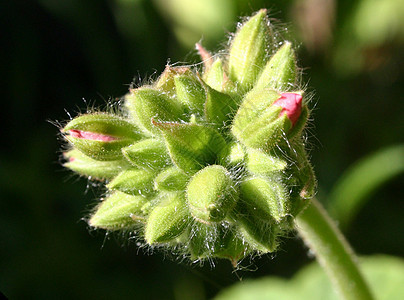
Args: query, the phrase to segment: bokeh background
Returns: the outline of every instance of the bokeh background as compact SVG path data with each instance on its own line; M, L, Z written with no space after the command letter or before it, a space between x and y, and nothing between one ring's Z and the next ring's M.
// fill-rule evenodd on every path
M375 180L348 221L340 225L354 248L361 255L380 253L402 256L404 247L403 200L402 145L404 137L404 2L400 0L286 0L216 0L1 0L0 5L1 127L0 164L0 290L11 299L209 299L225 287L244 279L273 275L290 277L301 267L313 259L299 239L292 236L285 239L279 253L244 262L245 268L234 272L228 261L217 261L214 268L208 263L202 267L176 260L168 253L155 253L138 247L123 236L91 231L82 219L95 203L99 190L85 179L73 175L61 167L61 141L56 124L92 106L101 107L125 94L131 82L143 82L149 77L156 78L168 62L198 62L194 45L198 40L210 50L217 50L228 43L228 33L235 29L240 16L247 16L265 6L286 37L295 42L308 91L314 94L312 101L314 119L309 125L311 156L319 181L318 198L332 210L336 184L347 178L353 164L377 151L396 150L392 155L368 171L355 174L359 185L397 166L396 170L382 180ZM355 183L351 192L344 191L347 201L355 189Z

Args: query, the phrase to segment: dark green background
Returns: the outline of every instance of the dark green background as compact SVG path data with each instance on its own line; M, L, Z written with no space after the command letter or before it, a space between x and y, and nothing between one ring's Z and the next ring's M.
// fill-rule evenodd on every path
M283 21L292 33L283 33L297 42L300 62L309 85L308 91L314 94L312 102L314 118L309 125L311 155L319 181L319 199L326 202L327 194L346 168L363 156L388 146L403 142L404 93L404 33L387 25L383 38L371 43L355 38L352 16L361 3L371 0L337 2L333 34L327 46L312 48L299 27L298 16L305 12L296 8L298 1L227 1L230 6L214 31L194 32L196 38L185 45L176 34L181 14L193 14L192 7L186 6L175 16L161 6L161 1L138 0L126 1L86 0L64 1L48 0L34 1L2 0L0 4L1 127L0 180L0 291L12 299L83 299L205 299L213 296L221 289L243 278L252 278L267 275L290 276L311 259L300 240L292 236L284 240L280 252L244 263L247 269L234 272L227 261L217 261L214 269L209 262L203 267L177 261L170 254L137 248L134 242L127 242L127 237L91 231L82 219L95 203L101 192L95 185L77 177L61 167L61 138L55 125L93 106L101 107L126 93L130 82L143 82L149 76L155 77L163 70L168 58L171 62L184 61L197 62L195 51L188 46L203 37L203 43L213 50L226 43L226 33L234 30L239 15L245 16L262 7L270 8L271 15ZM372 196L345 233L359 254L383 253L400 255L404 245L402 211L402 176L390 182ZM356 56L364 60L363 66L355 67ZM346 58L335 63L335 57L345 54Z

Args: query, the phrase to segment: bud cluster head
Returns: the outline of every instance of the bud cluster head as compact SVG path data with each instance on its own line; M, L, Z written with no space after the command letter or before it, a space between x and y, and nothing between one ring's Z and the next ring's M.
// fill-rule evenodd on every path
M315 190L315 178L304 147L302 135L309 113L304 94L297 84L300 80L294 51L291 42L274 43L274 31L267 17L267 11L263 9L245 21L236 32L225 55L215 56L198 44L197 49L203 61L203 71L189 67L167 67L155 83L134 89L130 89L117 113L91 113L78 116L66 124L62 131L71 148L64 154L66 167L81 175L101 181L107 190L106 195L89 218L89 226L110 231L123 230L136 233L139 242L152 247L174 249L191 260L198 261L215 258L229 259L235 267L246 255L272 252L277 249L279 237L292 230L294 217L307 206Z

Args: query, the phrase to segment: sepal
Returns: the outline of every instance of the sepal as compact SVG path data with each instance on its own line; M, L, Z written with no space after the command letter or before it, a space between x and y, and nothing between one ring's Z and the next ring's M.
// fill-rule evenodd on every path
M237 189L233 180L229 172L224 167L217 165L212 165L204 168L194 175L188 184L186 191L187 199L192 216L199 222L210 224L210 223L222 221L235 205L237 201Z
M169 193L164 193L164 197L161 197L162 201L159 205L152 210L147 220L147 224L145 230L145 239L150 244L169 242L183 233L186 227L192 219L190 215L186 204L185 197L183 192L173 192Z
M96 211L89 220L89 225L93 227L106 229L108 230L129 229L146 220L140 208L149 200L141 196L133 196L117 191L116 191L105 198L97 208Z
M112 179L121 172L126 169L131 168L131 164L129 164L126 160L122 159L118 160L104 161L96 160L90 157L75 149L74 149L64 153L64 158L68 161L62 165L70 169L79 174L87 177L91 177L91 179L106 180Z
M218 161L222 151L226 148L226 143L224 139L218 132L211 128L196 124L162 123L154 122L155 127L160 129L164 138L172 160L176 166L183 170L186 174L191 174L195 173L206 165L213 164Z

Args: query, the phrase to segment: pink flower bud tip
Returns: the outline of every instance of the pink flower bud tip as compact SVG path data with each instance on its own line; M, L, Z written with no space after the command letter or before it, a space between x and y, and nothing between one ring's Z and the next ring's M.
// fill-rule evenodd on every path
M113 141L118 139L117 138L112 136L106 135L101 134L92 132L77 130L69 130L68 132L71 137L90 140L107 142Z
M297 93L282 93L280 98L276 101L275 100L274 105L281 106L282 108L280 115L286 114L289 119L292 123L293 127L295 124L300 116L302 108L302 95Z

